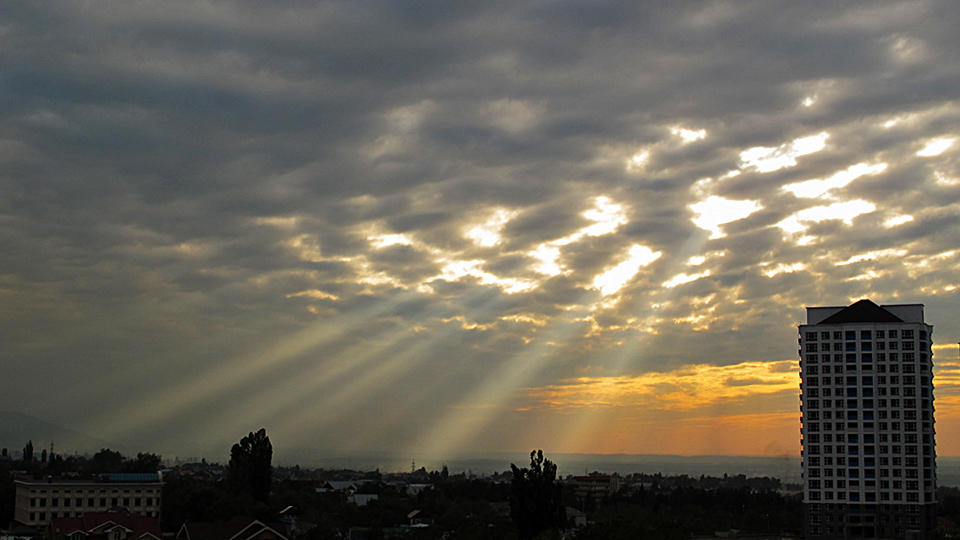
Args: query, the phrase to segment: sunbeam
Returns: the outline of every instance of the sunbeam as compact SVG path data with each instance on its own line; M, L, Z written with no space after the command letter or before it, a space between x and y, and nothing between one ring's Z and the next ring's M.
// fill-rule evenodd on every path
M644 364L644 340L642 336L637 336L595 358L594 362L604 365L608 373L615 376L641 368ZM582 407L573 418L568 418L563 437L559 441L560 447L571 447L584 438L586 433L598 430L597 426L605 426L609 424L602 418L609 413L605 407ZM679 250L674 255L674 263L663 269L664 275L674 275L685 268L691 258L700 254L710 240L710 236L706 231L696 230L686 240ZM645 295L639 295L638 302L630 313L635 315L642 322L652 315L655 309L654 304L664 303L677 293L676 288L661 287L649 297ZM596 397L598 403L607 402L616 395L604 392Z
M558 347L583 332L583 328L587 323L578 320L577 314L565 313L552 321L545 335L539 336L534 344L526 347L509 359L505 360L476 386L469 396L447 410L419 439L411 448L415 450L427 451L441 455L469 445L468 441L474 438L501 413L503 407L509 407L512 396L525 385L547 365ZM464 414L464 410L472 411L474 415Z
M335 384L337 377L328 372L326 364L301 375L295 389L283 389L284 403L289 409L292 404L296 410L280 416L284 419L278 424L281 429L302 425L310 425L322 419L329 422L348 416L364 402L376 398L384 388L392 384L422 363L427 356L423 353L434 344L455 333L457 329L451 327L441 330L434 330L424 335L405 327L393 332L386 340L377 338L375 344L365 344L363 352L351 350L339 355L333 362L349 362L355 364L361 359L364 364L374 364L350 380L341 382L332 392L322 393L321 388ZM471 296L486 299L476 305L472 311L475 317L494 310L503 299L498 296L479 292ZM418 317L422 321L430 321L446 309L439 308ZM310 406L302 405L309 396Z
M232 389L255 380L264 373L278 366L357 330L358 326L365 321L388 312L416 298L419 293L407 291L398 295L392 300L373 304L359 311L340 316L332 321L325 320L312 324L290 336L279 338L270 346L252 352L229 363L227 369L219 365L193 377L187 383L170 385L166 389L143 396L139 402L117 411L108 411L95 422L102 426L105 436L119 436L132 428L149 429L151 425L179 414L199 402L216 401L217 396L229 393Z

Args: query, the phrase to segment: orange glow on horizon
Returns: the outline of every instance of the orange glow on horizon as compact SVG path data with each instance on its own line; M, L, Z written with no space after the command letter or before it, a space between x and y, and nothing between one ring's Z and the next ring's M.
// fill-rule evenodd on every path
M718 404L721 400L733 400L759 394L769 394L787 391L799 391L799 369L795 361L747 362L729 366L689 365L670 372L652 372L634 376L604 377L581 377L561 384L532 389L529 394L542 405L554 409L640 406L663 410L690 410Z
M566 418L549 443L570 453L712 455L798 456L800 451L799 368L796 361L751 362L726 366L688 365L666 372L604 377L582 377L547 386L528 389L527 399L514 408L514 413L539 418L562 416ZM937 453L942 456L960 455L960 363L949 361L936 365Z

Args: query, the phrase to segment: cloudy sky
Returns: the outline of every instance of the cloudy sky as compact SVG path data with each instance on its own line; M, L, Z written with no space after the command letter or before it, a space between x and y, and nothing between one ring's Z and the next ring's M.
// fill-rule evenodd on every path
M792 455L799 453L797 333L806 306L845 305L864 297L879 303L923 303L934 332L940 455L960 455L960 291L960 10L953 0L840 2L740 1L690 2L547 0L449 2L433 0L211 1L1 1L0 45L0 407L148 450L221 453L247 432L265 426L276 447L391 450L417 456L541 448L549 452Z

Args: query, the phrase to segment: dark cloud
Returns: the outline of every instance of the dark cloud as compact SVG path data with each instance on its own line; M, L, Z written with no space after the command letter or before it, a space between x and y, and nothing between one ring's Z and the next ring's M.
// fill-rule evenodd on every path
M207 449L237 438L184 420L201 413L222 420L237 406L246 416L223 424L244 434L243 419L275 425L291 440L312 445L308 432L336 432L346 448L360 443L364 426L382 430L389 446L424 444L420 437L377 420L413 415L425 426L457 425L456 414L513 402L518 391L586 373L608 375L668 372L686 365L792 360L796 353L792 330L806 305L843 303L852 298L925 303L939 335L957 334L951 314L956 294L960 139L938 155L917 155L933 138L958 136L958 12L951 2L891 2L709 2L331 2L317 3L37 2L5 4L0 116L0 365L13 383L0 407L14 410L31 395L31 414L81 427L111 425L102 435L135 438L184 424L184 437ZM792 183L831 177L860 163L888 166L815 198L783 190ZM726 206L716 234L696 224L696 204L713 198L757 202L749 216ZM744 152L759 146L791 159L769 169L748 166ZM103 401L98 390L105 379L143 389ZM290 397L260 411L241 406L245 395ZM70 405L56 387L35 384L59 373L73 381ZM823 149L798 152L791 143L826 132ZM602 291L595 280L620 269L621 289ZM852 218L839 206L853 200L876 208ZM660 254L654 261L629 262L636 245ZM830 207L828 219L804 219L819 207ZM493 444L514 445L517 439L505 430Z

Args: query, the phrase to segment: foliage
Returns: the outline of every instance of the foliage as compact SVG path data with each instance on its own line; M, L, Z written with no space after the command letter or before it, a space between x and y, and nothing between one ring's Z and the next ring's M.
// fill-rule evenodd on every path
M0 471L0 525L5 526L14 519L15 501L15 491L14 476L4 462L3 467Z
M934 540L949 538L957 538L960 534L960 503L960 488L954 487L944 487L942 486L937 489L938 511L938 516L944 519L928 537Z
M129 472L140 473L148 473L157 472L160 468L162 458L160 455L152 453L138 453L135 460L127 463L125 467Z
M248 494L256 501L267 503L269 498L272 479L272 461L273 447L263 427L255 433L251 432L232 447L230 461L228 467L228 477L233 487L242 493Z
M34 458L34 448L32 440L28 441L23 450L22 462L26 463L32 463Z
M511 483L510 508L513 521L523 539L533 538L551 529L562 529L566 527L566 517L562 502L563 490L561 484L556 479L557 465L544 457L541 449L530 453L530 468L519 468L514 464L510 464L513 475Z
M387 474L373 472L306 470L296 467L278 467L277 481L267 484L269 500L256 500L250 489L238 489L237 464L250 464L256 449L269 474L273 450L264 430L250 434L233 447L230 467L200 463L186 465L163 478L163 529L176 531L184 522L227 521L239 514L274 522L282 509L294 507L283 515L297 519L301 533L297 540L341 540L349 529L366 530L369 539L387 538L409 522L408 515L416 509L430 527L405 529L407 540L555 540L565 525L563 502L587 512L588 525L576 531L578 540L643 538L651 540L681 540L719 530L738 529L747 534L799 532L801 510L800 498L778 493L779 481L771 478L673 476L634 474L623 478L624 489L600 500L577 501L573 484L556 482L557 467L540 452L532 452L529 468L511 467L511 472L480 479L445 471ZM160 455L140 452L135 459L124 459L119 452L103 449L95 457L53 455L47 463L0 460L0 520L12 520L14 505L13 470L53 476L93 474L92 469L153 472L160 463ZM344 492L320 493L314 488L324 480L352 480L364 492L377 494L379 498L362 507L349 502ZM942 515L960 522L960 489L943 487L938 494ZM431 487L413 496L396 487L395 481L410 483L412 479L431 480ZM957 531L941 527L931 538L957 537Z
M90 465L91 472L96 473L109 473L120 472L123 465L124 457L119 451L113 451L109 449L103 448L93 456Z
M738 529L744 534L761 534L798 532L801 518L801 501L798 497L785 496L771 490L754 490L747 487L654 487L641 488L631 492L623 490L591 515L591 523L578 533L578 540L633 538L641 537L656 540L677 540L695 535L706 535L718 530ZM667 483L676 486L679 477L671 477ZM705 485L712 485L711 479L706 479Z

